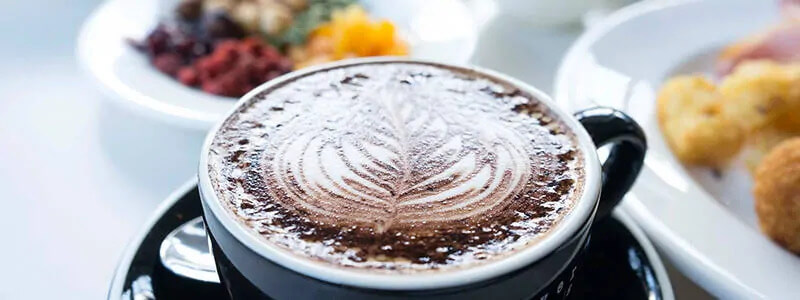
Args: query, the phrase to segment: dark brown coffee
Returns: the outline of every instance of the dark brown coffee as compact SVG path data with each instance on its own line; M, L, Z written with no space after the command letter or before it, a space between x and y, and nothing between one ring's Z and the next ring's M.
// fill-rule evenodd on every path
M278 245L291 253L334 266L375 271L396 270L412 272L471 267L515 253L540 239L574 206L583 189L583 158L574 136L567 126L531 95L503 81L468 70L421 63L378 62L332 68L307 74L281 83L247 100L218 130L209 151L209 173L219 200L243 223L264 237L264 242Z

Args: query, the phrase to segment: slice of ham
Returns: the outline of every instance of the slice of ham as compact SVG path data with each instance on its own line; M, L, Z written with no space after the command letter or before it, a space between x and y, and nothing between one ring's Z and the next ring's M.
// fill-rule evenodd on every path
M800 0L781 0L780 3L781 14L788 19L796 19L796 20L800 19Z
M784 63L800 61L800 0L783 0L780 2L782 14L785 17L781 24L768 29L729 46L723 49L718 58L716 65L716 71L719 76L722 77L728 74L740 63L747 60L760 59L766 59Z
M720 54L716 66L717 75L723 76L729 73L740 63L747 60L760 59L766 59L784 63L800 61L800 20L796 21L788 21L757 35L751 37L725 48Z

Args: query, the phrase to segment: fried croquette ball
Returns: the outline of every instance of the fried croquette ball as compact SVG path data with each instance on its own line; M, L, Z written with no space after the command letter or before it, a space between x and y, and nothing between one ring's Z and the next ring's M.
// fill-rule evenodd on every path
M796 254L800 254L800 136L785 141L774 148L761 162L758 167L755 178L755 183L753 191L755 198L755 206L761 230L776 242Z
M796 123L800 126L800 121L796 121L797 115L792 115L792 112L799 112L800 106L800 64L788 64L782 65L770 61L758 60L743 63L720 83L718 90L722 98L721 109L728 117L737 121L748 133L770 126L775 126L775 123Z
M721 98L714 85L705 78L698 76L679 76L668 80L659 92L657 103L657 111L659 123L669 145L675 155L683 162L689 164L712 166L721 166L738 153L744 141L744 135L740 126L733 120L721 113L720 106Z
M754 175L759 164L763 158L765 156L776 146L786 140L800 136L800 129L795 130L772 127L768 127L748 136L746 143L747 145L744 157L748 170Z

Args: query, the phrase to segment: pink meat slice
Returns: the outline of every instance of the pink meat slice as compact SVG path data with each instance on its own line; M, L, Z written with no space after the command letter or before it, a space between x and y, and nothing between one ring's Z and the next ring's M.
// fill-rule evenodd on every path
M767 59L784 63L800 61L800 0L782 0L780 3L784 21L777 26L769 29L723 49L716 63L716 71L719 76L723 76L728 74L740 63L747 60L760 59Z

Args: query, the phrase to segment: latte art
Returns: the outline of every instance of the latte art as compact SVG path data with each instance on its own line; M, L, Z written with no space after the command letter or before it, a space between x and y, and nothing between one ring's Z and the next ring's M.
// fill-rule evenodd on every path
M240 221L270 242L291 252L322 263L367 270L431 271L475 265L514 253L539 239L569 211L582 190L582 157L571 132L534 98L504 83L460 70L415 63L373 63L319 71L285 82L248 100L218 131L209 152L209 172L219 198Z
M344 105L320 105L287 123L279 133L273 136L262 165L272 197L284 205L315 214L315 219L344 219L384 231L395 224L418 224L465 219L486 215L521 191L529 177L530 162L524 148L525 138L494 120L477 114L466 115L459 111L462 107L459 100L446 97L438 97L429 91L417 90L412 94L398 93L403 87L392 88L392 83L379 83L387 86L373 88L364 87L358 98Z

